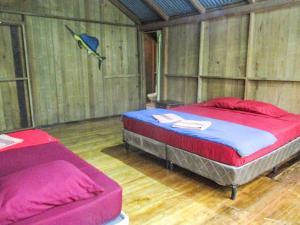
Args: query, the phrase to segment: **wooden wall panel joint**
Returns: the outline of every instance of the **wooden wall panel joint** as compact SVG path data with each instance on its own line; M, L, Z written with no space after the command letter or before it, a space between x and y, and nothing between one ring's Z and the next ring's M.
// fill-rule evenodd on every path
M146 104L146 78L145 63L144 37L144 33L138 29L137 30L137 41L138 55L138 59L139 83L139 107L140 109L145 108Z
M212 79L220 79L227 80L225 79L232 80L243 80L247 79L245 77L241 77L227 76L213 76L209 75L211 76L204 75L200 75L201 78Z
M117 79L121 78L125 78L138 77L138 75L136 74L121 74L119 75L115 75L105 76L102 78L107 79L116 79L119 78Z
M255 17L255 13L251 12L253 13L250 13L249 23L248 32L248 40L247 49L246 68L246 75L244 93L244 99L247 99L248 95L248 78L252 73L253 57L254 39L254 35Z
M122 23L117 23L105 21L89 19L78 18L65 16L58 16L47 14L33 13L29 12L19 11L10 10L0 9L0 14L1 12L3 13L16 14L24 16L28 16L44 18L49 18L63 20L74 21L81 22L92 23L108 25L114 26L129 27L137 27L138 25L139 24L134 25Z
M0 24L3 25L11 25L20 26L24 25L24 22L22 21L8 21L0 18ZM0 11L1 13L1 9Z
M204 55L205 29L206 24L203 20L200 24L200 33L199 44L198 63L199 61L198 67L198 71L197 88L197 102L201 102L202 100L202 79L201 74L205 73L204 72Z
M176 74L165 74L166 77L170 77L181 78L198 78L198 75L186 74L188 75Z
M167 99L168 93L168 78L167 80L168 68L169 70L168 66L169 54L168 56L169 48L169 30L168 28L164 28L162 33L163 37L162 39L163 57L162 56L163 62L163 67L164 67L162 75L163 77L163 84L162 82L163 88L163 94L162 99L165 100Z
M23 78L19 78L11 79L0 79L0 82L10 82L21 81L25 81L29 79L26 77ZM1 74L0 76L1 78Z

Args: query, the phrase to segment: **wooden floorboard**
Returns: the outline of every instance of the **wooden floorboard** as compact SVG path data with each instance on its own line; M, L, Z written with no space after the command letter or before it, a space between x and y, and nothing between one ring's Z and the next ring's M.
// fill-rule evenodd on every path
M65 145L78 155L118 182L123 188L123 210L128 214L131 224L160 224L164 225L181 224L261 224L300 224L300 161L295 160L283 167L278 175L272 178L263 176L246 185L239 188L237 200L233 201L229 199L230 192L228 188L219 186L208 180L178 167L173 171L167 171L164 162L138 150L134 149L127 154L122 143L122 126L120 118L111 118L96 121L88 121L62 125L47 128L43 129L60 140Z

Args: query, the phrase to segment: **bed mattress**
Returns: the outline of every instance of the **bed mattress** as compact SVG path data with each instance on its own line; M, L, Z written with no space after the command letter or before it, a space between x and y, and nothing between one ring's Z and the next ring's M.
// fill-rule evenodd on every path
M267 131L273 134L278 140L272 145L257 151L249 156L243 157L239 156L236 151L229 147L224 145L183 135L142 122L131 118L123 117L124 128L130 131L167 144L176 148L182 149L187 151L209 159L229 165L238 167L246 164L269 153L300 136L300 115L289 114L279 118L276 118L264 115L225 109L212 107L207 107L197 104L184 106L172 108L172 110L218 119L243 125Z
M121 213L122 199L122 189L118 184L101 172L77 156L56 140L54 138L48 139L48 143L36 144L42 140L35 141L36 137L31 135L39 133L45 138L44 143L49 136L46 132L32 130L34 131L28 131L18 132L10 135L12 136L25 139L23 143L14 146L14 147L0 153L0 176L2 176L25 168L55 160L62 160L69 161L85 173L97 183L98 183L104 188L104 192L93 198L76 202L53 208L33 217L14 223L12 225L26 225L30 224L47 225L59 224L68 225L99 225L107 222L117 217Z

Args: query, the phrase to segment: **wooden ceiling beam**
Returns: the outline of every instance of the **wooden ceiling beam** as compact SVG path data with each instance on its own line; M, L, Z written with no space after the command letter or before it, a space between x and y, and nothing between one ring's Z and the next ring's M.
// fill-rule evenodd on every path
M153 0L143 0L143 2L147 5L155 12L164 20L167 21L169 20L169 16L156 4Z
M206 9L205 8L199 1L200 0L188 0L197 10L197 11L201 13L205 13Z
M156 30L166 27L178 25L182 24L199 23L199 22L220 17L231 16L235 16L248 14L251 12L258 12L271 10L300 5L300 0L264 0L266 1L257 2L250 4L238 6L221 10L217 10L209 12L202 14L192 16L188 16L172 19L168 21L164 21L148 23L141 26L141 29L145 31Z
M136 24L140 25L141 23L140 19L126 7L119 1L117 0L110 0L110 2L114 5L127 16Z

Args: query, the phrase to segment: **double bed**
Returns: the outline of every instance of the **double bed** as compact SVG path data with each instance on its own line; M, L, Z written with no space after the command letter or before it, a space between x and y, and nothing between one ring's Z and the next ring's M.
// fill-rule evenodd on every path
M148 115L164 113L173 113L177 115L187 115L202 119L212 120L212 126L207 131L216 129L216 132L223 132L225 137L228 133L232 141L243 147L250 145L264 144L257 148L250 154L241 155L234 147L222 141L218 141L222 135L212 136L210 139L198 137L194 135L189 135L190 131L186 132L181 132L172 128L161 126L159 122L139 115L144 113L144 111L124 113L123 118L124 131L123 133L126 146L132 145L165 160L170 168L175 164L210 179L223 186L232 186L232 191L231 198L236 199L237 187L250 181L269 170L276 169L279 164L289 159L300 151L300 116L286 112L272 105L260 102L252 101L245 101L234 98L222 98L203 103L177 107L165 111L153 110L153 112L147 111ZM242 137L237 133L230 136L233 131L233 127L238 125L244 128ZM219 121L226 123L225 130L218 130ZM273 139L268 143L263 143L270 135ZM254 129L256 133L250 132ZM205 131L195 131L200 133ZM252 129L248 133L248 129Z
M23 142L0 150L0 179L8 174L12 174L34 166L44 164L56 160L62 160L72 164L97 184L101 185L103 191L94 197L54 207L44 211L38 214L9 224L16 225L26 225L30 224L49 225L57 224L72 225L89 225L112 224L125 224L126 216L121 212L122 204L122 189L118 184L103 173L78 157L64 146L57 140L41 130L29 130L9 134L11 137L23 139ZM50 179L53 174L48 174Z

